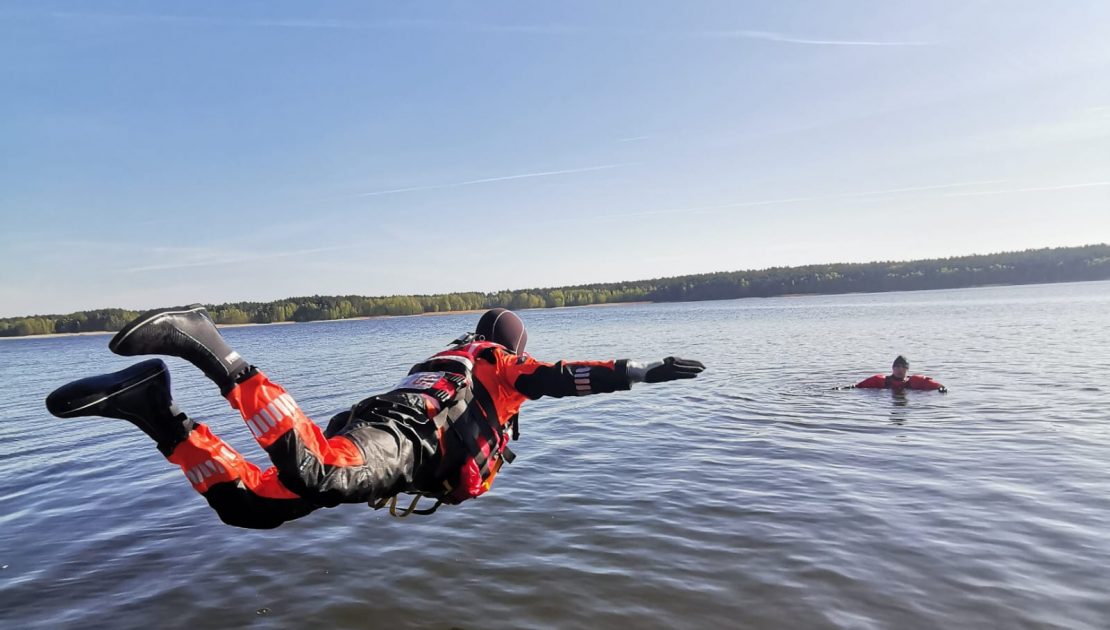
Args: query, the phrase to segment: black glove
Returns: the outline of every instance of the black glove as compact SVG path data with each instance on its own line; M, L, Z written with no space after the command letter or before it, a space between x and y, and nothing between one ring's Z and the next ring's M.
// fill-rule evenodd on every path
M674 357L667 357L660 362L656 362L648 365L644 377L644 382L651 383L665 382L680 379L689 379L694 378L706 368L701 362Z

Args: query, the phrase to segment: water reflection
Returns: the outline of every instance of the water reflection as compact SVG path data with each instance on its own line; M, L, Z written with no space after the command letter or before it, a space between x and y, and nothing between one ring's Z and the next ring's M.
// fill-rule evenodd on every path
M891 418L891 423L900 426L905 424L909 416L907 407L909 403L907 392L903 390L895 390L890 390L893 407L890 412Z

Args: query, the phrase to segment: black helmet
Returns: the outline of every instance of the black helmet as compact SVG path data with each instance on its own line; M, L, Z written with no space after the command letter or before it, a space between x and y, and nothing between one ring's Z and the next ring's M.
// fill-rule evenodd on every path
M517 314L503 308L496 308L485 312L480 319L475 332L479 338L500 344L516 355L524 351L528 337L523 323Z
M907 359L902 355L900 355L895 358L893 362L892 367L900 367L898 366L909 368L909 363Z

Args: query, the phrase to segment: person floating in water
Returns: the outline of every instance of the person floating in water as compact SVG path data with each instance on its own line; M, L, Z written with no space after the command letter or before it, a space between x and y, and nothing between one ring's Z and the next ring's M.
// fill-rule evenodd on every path
M876 374L848 388L866 388L891 389L896 391L907 390L935 390L943 393L947 392L947 388L930 377L919 375L907 376L910 365L906 357L899 355L894 360L892 366L892 373L888 375Z
M191 306L146 312L117 333L108 348L123 356L158 354L180 357L200 368L241 416L274 465L263 471L181 410L172 399L168 369L160 359L149 359L118 372L76 380L52 392L45 402L50 413L61 418L96 416L128 420L153 439L161 453L180 469L226 524L248 528L270 529L322 507L365 502L380 508L392 498L394 515L398 492L436 498L434 509L442 503L455 504L487 492L501 466L514 458L507 442L519 439L518 412L523 402L544 397L577 396L627 390L636 382L655 383L696 377L705 367L699 362L672 357L646 364L626 360L541 363L525 352L527 333L518 315L503 309L491 309L480 318L477 329L413 368L394 390L367 398L332 419L323 431L303 413L290 394L227 345L202 306Z

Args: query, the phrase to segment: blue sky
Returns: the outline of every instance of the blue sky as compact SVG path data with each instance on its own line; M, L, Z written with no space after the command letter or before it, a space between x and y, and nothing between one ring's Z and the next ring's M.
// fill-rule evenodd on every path
M552 286L809 263L917 258L1110 241L1110 2L652 2L57 2L38 0L0 2L0 316L333 294L376 295Z

